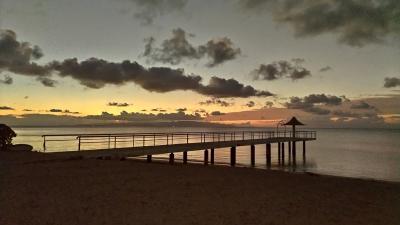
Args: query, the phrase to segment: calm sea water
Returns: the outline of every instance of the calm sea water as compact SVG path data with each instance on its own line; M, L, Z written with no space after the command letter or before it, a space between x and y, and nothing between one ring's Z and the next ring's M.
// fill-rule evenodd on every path
M302 146L299 142L297 149L297 160L296 167L288 164L287 146L285 146L286 152L286 164L283 166L278 164L277 149L277 144L272 144L272 169L301 172L308 172L340 176L363 178L400 182L400 130L376 129L317 129L317 141L307 142L307 146L306 162L303 161L302 152ZM90 127L86 128L14 128L18 135L15 139L13 143L26 143L32 145L37 150L43 151L43 139L40 135L49 134L73 134L96 133L118 133L149 132L225 131L240 130L244 129L222 128L224 129L213 128L168 128L162 127L158 128L126 127ZM63 142L52 142L47 144L48 151L73 150L77 150L76 141L65 141ZM250 147L246 146L237 148L237 162L239 166L250 166ZM266 169L265 145L256 145L256 167ZM221 164L229 164L229 149L215 149L215 162ZM203 158L203 151L188 152L188 158L194 163L200 163ZM182 154L179 153L174 156L178 162L182 158ZM159 155L160 160L166 159L168 155Z

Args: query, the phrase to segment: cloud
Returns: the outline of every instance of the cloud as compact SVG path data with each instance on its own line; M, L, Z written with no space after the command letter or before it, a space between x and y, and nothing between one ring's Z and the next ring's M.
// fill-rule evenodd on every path
M174 65L180 64L183 60L189 60L200 59L206 57L210 59L206 66L213 67L234 59L241 54L240 48L236 48L231 40L227 37L219 38L214 38L203 45L195 46L188 42L187 36L192 37L195 35L186 33L183 29L177 28L172 31L172 37L163 41L160 47L154 47L155 39L154 37L145 38L145 49L143 56L147 58L149 62L159 62Z
M273 102L269 101L268 100L265 104L265 107L270 108L272 108L274 104Z
M11 84L13 83L13 79L8 75L4 75L4 78L2 79L0 79L0 84L12 85Z
M306 112L307 112L319 115L326 115L330 113L330 110L322 108L320 107L323 106L337 106L342 104L344 98L335 96L322 94L311 94L302 98L298 97L291 97L289 102L284 103L285 106L290 109L300 109Z
M41 77L37 77L37 80L41 82L44 86L49 87L55 87L55 86L58 82L47 77L45 77L39 76Z
M199 46L199 53L203 55L203 54L207 55L208 58L210 58L210 62L206 65L209 67L213 67L222 64L227 61L232 60L236 58L241 54L241 52L240 48L235 48L233 43L230 38L224 37L222 38L218 38L208 41L205 45Z
M387 88L391 88L395 87L400 86L400 78L392 77L386 77L384 81L384 87Z
M199 102L200 105L218 105L222 107L228 107L234 105L234 103L233 102L229 102L216 98L212 98L210 99L209 99L205 101Z
M32 112L34 110L29 109L25 109L22 111L27 112Z
M370 0L324 0L320 1L308 0L282 0L278 1L266 0L240 0L241 5L247 10L260 12L267 11L272 12L275 21L288 24L293 28L297 37L305 37L331 33L338 36L338 42L353 46L361 47L371 43L382 43L388 37L398 38L400 33L400 28L398 20L399 16L400 5L397 0L382 0L378 1Z
M255 102L254 101L250 101L248 102L244 105L250 108L254 107L255 106Z
M326 66L324 67L320 69L319 68L319 72L327 72L332 70L332 67L328 66Z
M304 63L304 59L292 59L291 62L283 60L275 62L268 64L261 64L257 69L253 70L250 74L253 78L253 80L266 80L270 81L279 79L284 78L289 78L293 80L297 80L305 78L311 76L311 72L300 64Z
M81 114L78 112L73 112L67 109L66 110L58 109L51 109L49 110L48 111L48 112L57 113L72 114Z
M143 55L152 61L157 62L167 63L169 64L176 65L180 63L185 59L199 59L204 56L198 52L197 48L188 42L187 36L194 36L191 34L187 34L182 28L177 28L172 31L172 38L164 40L159 48L155 48L153 47L155 39L152 37L145 39L146 44L145 47L145 51Z
M214 111L209 114L213 116L219 116L224 115L226 114L219 111Z
M375 107L371 105L364 101L361 101L352 105L351 106L352 109L376 109Z
M127 83L134 83L151 92L164 93L179 90L190 90L203 95L215 97L233 97L272 96L271 92L257 90L250 86L239 83L237 80L212 77L207 85L202 84L202 76L192 74L186 75L183 69L174 69L166 67L154 67L146 68L136 62L132 62L127 60L118 63L96 58L90 58L79 62L77 58L70 58L63 61L53 61L43 66L30 63L31 59L38 59L43 55L41 51L38 47L30 47L30 44L17 42L15 32L9 31L2 31L0 38L0 69L7 70L19 74L35 76L40 82L46 86L53 87L56 82L49 77L53 74L63 77L70 77L80 82L80 84L89 88L99 89L107 85L123 85ZM38 69L28 71L24 69L32 66Z
M0 106L0 110L16 110L14 108L7 106Z
M179 108L175 110L178 112L179 112L183 113L187 111L187 108Z
M140 21L142 25L148 25L153 24L155 18L167 14L174 12L183 10L187 3L187 0L126 0L132 2L135 6L135 10L134 17Z
M248 85L246 86L240 83L234 79L228 79L220 78L213 76L210 80L208 85L204 86L203 85L199 87L198 92L204 95L206 95L220 98L233 97L238 97L245 98L255 96L262 97L275 96L270 92L266 91L262 91L254 89L253 87Z
M124 107L126 107L130 105L129 103L122 103L114 102L110 102L106 105L109 106Z
M58 113L63 112L63 110L59 109L50 109L49 112Z
M134 112L128 113L130 112L123 111L118 115L114 115L110 113L106 112L102 112L102 114L100 115L89 115L84 118L90 119L103 120L113 120L134 121L164 121L197 120L202 120L201 116L186 114L184 112L170 113L161 113L155 114L151 113L149 114Z
M15 73L26 75L43 76L47 76L49 72L48 68L41 66L32 61L40 59L43 55L42 50L37 46L33 46L27 42L22 42L18 41L16 33L10 30L0 30L0 70L6 70Z

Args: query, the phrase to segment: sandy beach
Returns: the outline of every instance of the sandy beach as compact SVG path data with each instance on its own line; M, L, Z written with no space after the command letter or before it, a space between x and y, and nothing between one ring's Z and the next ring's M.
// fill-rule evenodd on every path
M48 156L37 153L17 152L0 152L0 225L39 224L71 225L78 224L256 224L375 224L383 225L400 224L400 183L394 183L306 174L300 174L244 168L235 168L219 166L213 166L154 163L149 164L135 160L66 160L52 159Z

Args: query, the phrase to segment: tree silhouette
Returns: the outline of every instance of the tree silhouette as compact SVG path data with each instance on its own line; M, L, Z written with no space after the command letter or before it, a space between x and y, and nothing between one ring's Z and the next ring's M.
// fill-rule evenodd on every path
M6 150L8 145L11 145L12 143L12 139L17 136L15 132L8 126L4 124L0 124L0 150Z

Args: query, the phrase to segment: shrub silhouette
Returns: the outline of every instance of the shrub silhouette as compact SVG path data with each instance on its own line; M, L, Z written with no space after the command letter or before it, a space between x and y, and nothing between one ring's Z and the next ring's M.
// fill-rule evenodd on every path
M0 150L6 150L8 145L11 145L12 143L12 139L17 136L15 132L8 126L4 124L0 124Z

